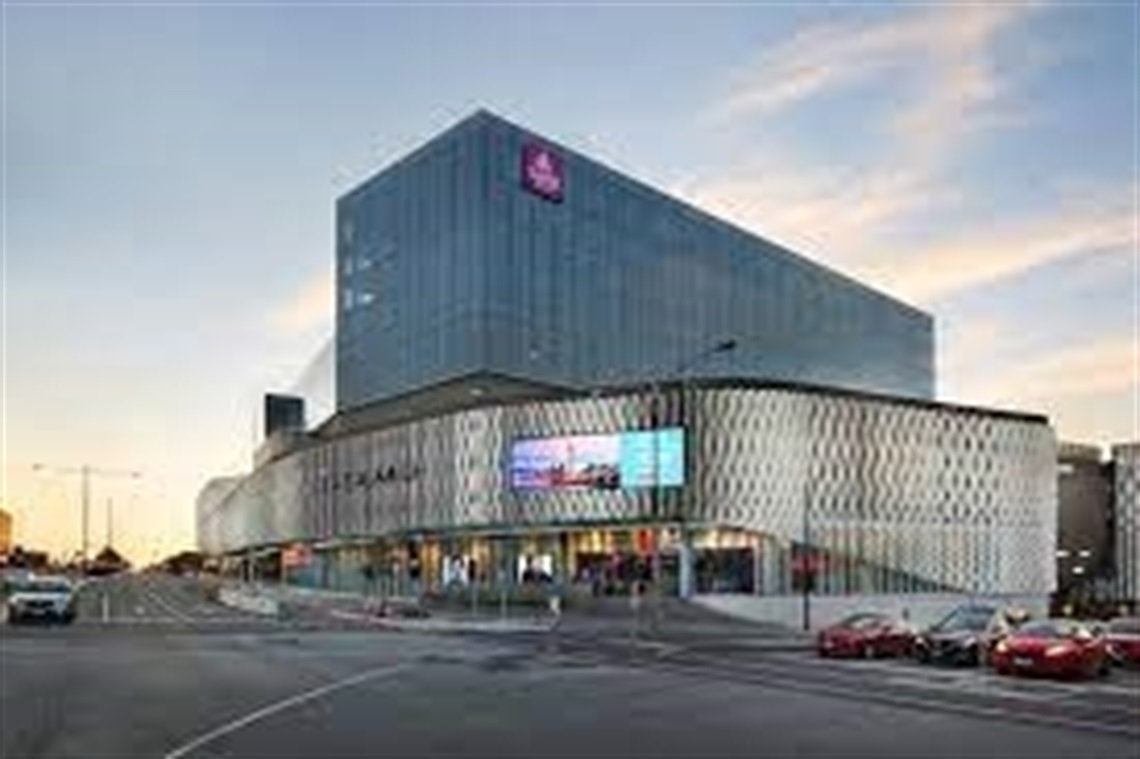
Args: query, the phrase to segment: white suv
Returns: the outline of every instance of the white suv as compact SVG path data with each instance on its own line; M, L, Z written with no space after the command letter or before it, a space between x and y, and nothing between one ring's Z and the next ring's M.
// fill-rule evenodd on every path
M74 620L76 613L75 591L70 581L65 577L33 576L15 585L7 600L7 615L9 624L32 620L51 621L60 621L69 624Z

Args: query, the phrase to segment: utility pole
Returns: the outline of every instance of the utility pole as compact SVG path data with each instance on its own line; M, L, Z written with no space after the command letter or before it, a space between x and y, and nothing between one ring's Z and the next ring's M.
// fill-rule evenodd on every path
M134 470L125 470L101 468L86 464L61 467L38 463L32 466L33 471L59 475L79 475L81 488L81 530L82 534L81 563L85 568L89 558L89 542L91 482L92 477L103 477L107 478L122 477L137 479L143 476L141 472Z
M113 547L114 533L113 527L114 515L114 511L113 498L108 498L106 508L106 539L105 543L108 548Z

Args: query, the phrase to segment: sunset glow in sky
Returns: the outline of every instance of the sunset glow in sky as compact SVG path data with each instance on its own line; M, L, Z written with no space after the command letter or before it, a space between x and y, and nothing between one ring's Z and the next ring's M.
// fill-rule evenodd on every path
M140 470L143 477L94 479L93 543L103 543L106 501L114 499L118 544L141 562L193 543L193 499L206 478L249 468L259 394L290 386L331 333L332 212L337 195L478 107L489 109L926 309L936 317L940 399L1048 413L1061 439L1103 444L1137 438L1137 256L1137 6L1020 4L715 7L276 7L85 7L11 4L4 11L6 346L4 507L14 512L18 541L62 553L79 546L78 477L32 471L33 463Z

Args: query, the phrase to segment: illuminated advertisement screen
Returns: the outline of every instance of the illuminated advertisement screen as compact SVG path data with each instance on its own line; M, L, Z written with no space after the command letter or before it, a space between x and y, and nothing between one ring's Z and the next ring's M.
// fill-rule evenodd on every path
M682 428L663 429L609 434L519 440L512 444L510 455L511 486L516 489L542 490L547 489L597 489L612 490L642 487L678 487L684 485L684 432Z

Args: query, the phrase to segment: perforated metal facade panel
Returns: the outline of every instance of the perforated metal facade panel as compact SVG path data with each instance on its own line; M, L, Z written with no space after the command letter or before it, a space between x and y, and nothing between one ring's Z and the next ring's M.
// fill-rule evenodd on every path
M693 519L744 526L791 540L801 539L808 509L808 543L911 573L965 591L1043 593L1051 592L1055 576L1052 557L1056 530L1056 492L1053 433L1047 425L998 416L780 390L727 390L700 393L699 492Z
M1057 503L1054 436L1048 424L1028 418L798 390L705 388L668 396L662 423L689 427L688 486L667 492L658 508L664 519L751 529L784 542L803 539L807 508L808 543L915 574L942 585L973 592L1042 594L1053 590ZM651 396L631 395L483 408L362 434L313 447L259 469L200 515L204 549L219 552L266 544L423 532L484 530L501 531L590 523L627 523L650 520L654 514L653 489L609 491L511 491L507 479L507 451L517 438L620 431L651 427Z

